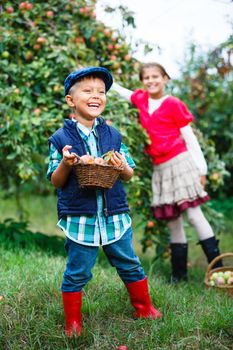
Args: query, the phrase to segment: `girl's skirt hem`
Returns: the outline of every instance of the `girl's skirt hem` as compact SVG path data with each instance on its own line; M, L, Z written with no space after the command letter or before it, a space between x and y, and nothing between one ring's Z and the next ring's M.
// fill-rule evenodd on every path
M200 182L200 173L189 152L184 152L166 162L154 167L152 179L152 188L153 194L151 206L153 210L155 218L160 219L172 220L180 216L182 212L183 212L189 208L198 206L209 200L208 193L203 188Z
M210 198L207 194L206 196L201 198L197 198L193 201L187 200L179 204L175 203L176 204L167 204L157 207L152 207L153 214L156 219L159 220L173 220L177 218L185 211L189 208L197 207L198 206L210 200Z

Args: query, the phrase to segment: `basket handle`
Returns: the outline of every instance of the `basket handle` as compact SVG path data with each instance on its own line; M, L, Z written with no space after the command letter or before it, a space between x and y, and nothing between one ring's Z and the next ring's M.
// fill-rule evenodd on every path
M212 260L208 266L206 274L207 275L209 274L213 266L220 260L224 257L230 256L233 257L233 253L229 252L231 253L225 253L221 254Z

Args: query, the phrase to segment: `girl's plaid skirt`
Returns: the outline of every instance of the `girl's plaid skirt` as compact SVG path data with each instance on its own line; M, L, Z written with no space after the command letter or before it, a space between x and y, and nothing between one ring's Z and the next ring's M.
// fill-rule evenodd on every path
M170 220L179 217L183 211L190 207L196 207L210 199L207 193L203 188L200 182L200 174L191 156L188 152L184 152L164 163L154 166L152 178L152 189L153 193L152 204L152 208L155 218Z

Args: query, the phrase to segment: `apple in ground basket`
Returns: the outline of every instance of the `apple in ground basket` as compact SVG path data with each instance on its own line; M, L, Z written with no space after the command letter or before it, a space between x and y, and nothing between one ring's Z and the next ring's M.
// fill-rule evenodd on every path
M222 271L218 272L214 272L210 277L210 285L213 286L214 286L233 285L233 271Z

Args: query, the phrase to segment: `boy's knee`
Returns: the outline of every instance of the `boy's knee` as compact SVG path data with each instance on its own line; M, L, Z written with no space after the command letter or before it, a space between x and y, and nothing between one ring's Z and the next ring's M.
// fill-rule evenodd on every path
M64 273L62 285L62 290L65 291L73 291L73 290L77 291L83 289L86 284L92 279L92 275L91 273L87 274L74 274Z

